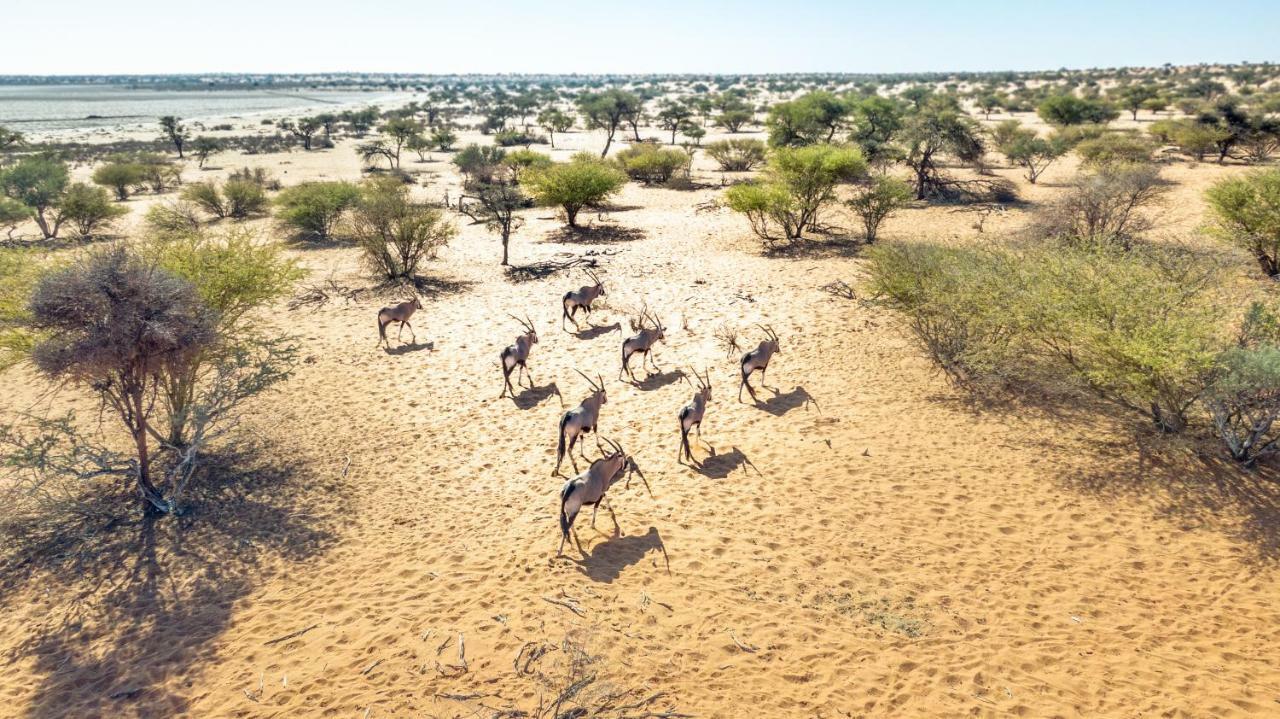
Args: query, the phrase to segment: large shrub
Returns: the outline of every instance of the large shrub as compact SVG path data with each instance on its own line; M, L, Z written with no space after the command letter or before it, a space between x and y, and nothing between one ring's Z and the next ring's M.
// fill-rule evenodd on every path
M359 197L359 189L354 183L339 181L326 181L305 183L284 189L275 199L278 220L304 237L322 240L330 238L338 222L346 211L355 205Z
M627 176L608 162L580 153L567 163L557 163L543 169L528 173L523 185L540 205L557 206L564 210L568 227L576 227L578 213L585 207L599 204L622 188L627 183Z
M1222 239L1247 251L1255 258L1264 273L1273 278L1280 277L1280 168L1253 172L1246 176L1225 178L1206 190L1206 197L1212 216L1211 232Z
M441 210L411 199L408 187L393 178L377 178L366 182L361 188L360 197L352 212L352 233L363 252L364 259L370 270L386 280L413 279L422 261L434 258L456 233L456 227L446 220Z
M795 148L780 147L776 149L768 161L762 181L735 185L726 192L725 198L730 208L746 215L754 233L770 245L798 240L806 232L816 227L821 209L835 199L834 187L843 182L853 182L866 174L867 164L858 149L825 145L811 145Z
M1134 238L1152 226L1152 219L1146 211L1159 202L1166 189L1159 177L1159 170L1154 165L1114 165L1104 167L1098 171L1077 176L1065 192L1038 211L1031 225L1032 233L1042 237L1049 237L1075 244L1105 244L1128 247Z
M681 150L661 148L649 143L637 143L615 154L615 162L631 179L639 181L645 184L662 183L669 181L674 174L688 164L689 156Z
M1071 384L1146 417L1165 432L1183 429L1214 375L1222 352L1231 344L1225 324L1232 309L1217 290L1222 274L1221 264L1184 248L1143 246L1122 250L1108 246L1072 247L1041 245L1020 249L920 246L897 242L870 251L871 290L903 311L914 334L947 373L968 381L992 377L1023 382Z
M112 162L96 168L91 177L96 184L109 188L114 192L116 199L121 201L126 200L133 189L144 182L145 178L143 167L139 164L131 162Z
M766 146L762 141L754 139L743 139L735 138L709 143L705 148L708 155L718 163L721 170L736 172L749 171L754 169L765 161L766 153Z
M219 218L243 219L253 215L264 213L268 206L268 200L262 184L253 180L232 178L228 180L220 186L213 181L192 183L183 190L182 199L193 203L209 214Z
M1075 149L1085 166L1098 167L1113 165L1149 163L1154 149L1147 139L1135 133L1111 132L1094 139L1087 140L1076 145Z
M126 208L112 203L107 191L101 187L95 187L82 183L74 183L67 188L59 202L58 213L63 223L71 227L76 236L82 239L95 236L106 230L119 218L129 212Z
M1113 107L1102 100L1081 98L1074 95L1066 94L1048 97L1037 107L1037 112L1042 119L1051 124L1062 126L1086 124L1104 124L1119 117L1119 112Z

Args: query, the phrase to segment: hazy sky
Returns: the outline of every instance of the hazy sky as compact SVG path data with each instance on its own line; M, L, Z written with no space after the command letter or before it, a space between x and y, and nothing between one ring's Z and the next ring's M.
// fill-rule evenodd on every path
M11 0L0 16L0 74L378 71L441 73L545 72L566 73L889 71L1040 69L1280 60L1280 0L1126 2L1122 0L985 1L883 0L875 3L808 0L737 1L653 0L638 2L563 0L396 0L285 2L277 0L117 0Z

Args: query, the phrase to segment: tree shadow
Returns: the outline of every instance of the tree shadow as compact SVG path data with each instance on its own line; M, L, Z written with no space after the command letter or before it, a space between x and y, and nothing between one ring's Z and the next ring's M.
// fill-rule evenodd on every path
M1056 480L1068 488L1103 498L1143 499L1153 504L1157 516L1176 521L1186 530L1209 529L1247 544L1254 550L1250 560L1260 566L1273 567L1280 564L1280 467L1264 465L1248 471L1220 454L1217 447L1195 447L1175 438L1138 435L1132 461L1102 462L1093 468L1065 473Z
M700 464L693 467L698 473L712 479L725 479L736 469L749 467L758 474L762 474L739 447L734 446L731 451L717 455L712 447L712 454L702 460Z
M622 332L622 327L621 322L615 322L614 324L608 325L599 325L589 324L587 328L570 333L576 338L582 340L592 340L615 331Z
M435 299L441 297L459 294L470 290L476 283L472 281L430 276L416 275L402 282L396 283L388 283L383 287L401 289L409 287L426 298Z
M810 404L819 409L817 401L802 386L798 386L788 392L780 394L774 389L774 396L764 402L757 401L754 406L775 416L782 416L799 407L806 407Z
M783 245L768 246L763 249L762 256L777 259L803 260L858 257L866 245L861 239L851 236L830 236L819 239L805 239Z
M405 343L395 347L385 346L384 351L387 355L399 356L423 350L434 350L435 345L433 341L418 342L414 341L413 342Z
M661 552L667 573L670 573L669 557L659 531L652 525L644 535L637 535L613 537L592 547L590 553L580 560L572 560L585 575L596 582L611 583L618 579L625 569L638 563L650 552L655 550Z
M34 658L33 699L27 717L148 715L171 716L185 713L196 687L187 692L181 682L162 688L165 678L189 674L193 667L216 658L210 643L229 626L236 605L264 579L267 567L278 562L299 563L324 553L336 543L336 521L316 515L316 504L347 503L338 480L315 476L267 448L239 446L206 457L187 496L192 509L180 517L142 515L132 491L100 492L91 497L93 516L117 518L87 530L83 516L72 519L63 513L27 514L22 528L8 522L0 555L0 599L37 586L50 603L38 623L27 625L13 652Z
M519 410L528 410L536 407L546 400L553 396L560 397L561 394L555 381L539 387L531 387L525 388L518 394L510 398Z
M647 375L642 379L638 381L629 381L628 383L642 391L652 391L669 385L679 381L686 376L683 370L675 369Z
M547 234L541 242L580 244L611 244L636 241L645 239L646 233L638 228L631 228L614 225L597 224L589 226L577 227L562 227Z

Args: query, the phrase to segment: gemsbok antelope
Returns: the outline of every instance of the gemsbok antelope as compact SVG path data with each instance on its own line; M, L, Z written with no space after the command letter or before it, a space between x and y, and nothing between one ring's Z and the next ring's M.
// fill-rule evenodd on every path
M515 343L502 350L500 360L504 378L504 387L500 397L504 397L509 391L514 398L515 393L510 380L510 375L513 371L517 371L517 386L520 383L520 370L528 377L530 386L533 387L533 380L527 366L527 362L532 346L538 343L538 338L535 327L526 314L524 320L512 315L507 315L522 325L525 332L517 336Z
M389 344L386 335L386 326L393 322L399 322L397 337L398 342L405 325L410 328L412 341L416 344L416 335L409 321L416 311L423 308L420 300L416 295L413 299L380 309L377 316L377 320L380 337L380 344Z
M596 512L603 501L615 525L615 533L621 531L611 504L605 501L606 493L625 473L627 481L623 488L629 488L631 472L637 474L642 480L652 497L652 492L646 479L633 458L627 455L620 445L611 440L605 439L614 451L592 462L588 470L567 481L561 490L559 520L562 537L556 556L563 556L563 548L571 533L577 516L584 505L593 507L591 526L595 526ZM581 546L574 531L574 541Z
M603 283L596 274L588 270L583 270L595 284L581 287L577 290L568 292L562 297L562 329L565 329L563 320L568 319L574 324L575 330L579 328L575 315L578 310L582 309L585 317L589 320L592 304L598 297L607 296Z
M639 332L623 341L621 353L622 361L618 379L621 380L624 372L635 382L635 377L629 366L629 361L632 355L642 353L642 369L646 369L644 363L646 359L652 364L655 370L661 371L652 356L653 346L659 341L665 341L665 329L654 315L646 309L641 312L638 324L633 324L633 328L638 328ZM644 322L649 322L652 326L646 327Z
M704 375L700 377L694 369L692 371L697 382L697 388L692 400L679 411L679 417L681 436L681 444L678 450L678 461L682 461L686 456L691 463L698 464L691 452L687 434L695 428L697 437L700 441L700 427L708 404L711 399L711 383L709 377L709 370L704 370Z
M750 375L758 369L761 373L761 387L765 387L765 375L772 356L780 352L778 337L771 327L757 325L765 332L767 339L761 341L757 348L744 354L740 363L741 381L739 389L738 401L741 401L742 388L745 386L754 401L758 401L755 391L749 381Z
M598 384L580 371L574 369L591 385L592 393L577 406L564 414L559 424L557 448L557 461L553 476L559 475L563 457L568 453L575 472L579 471L571 451L581 435L596 431L601 406L608 402L602 378L598 374ZM584 459L588 459L580 444L579 450ZM599 449L599 436L597 432L597 446Z

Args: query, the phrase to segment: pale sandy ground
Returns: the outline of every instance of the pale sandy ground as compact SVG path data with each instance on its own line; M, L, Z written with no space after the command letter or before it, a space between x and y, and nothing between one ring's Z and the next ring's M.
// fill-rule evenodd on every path
M512 285L498 272L498 242L480 227L468 226L430 271L446 290L430 296L415 325L420 345L375 349L376 296L275 315L302 343L305 362L286 388L252 403L247 425L272 451L247 467L244 481L208 490L184 529L125 522L100 533L86 558L69 557L53 571L23 565L1 593L0 637L9 664L0 681L0 714L18 716L489 717L495 708L535 709L541 686L512 667L524 643L582 638L601 659L591 670L616 687L667 693L649 708L707 717L1038 717L1275 716L1280 713L1280 492L1274 482L1225 467L1213 457L1161 444L1136 425L1074 402L980 408L944 383L887 311L831 296L820 286L861 276L856 252L822 251L785 259L764 257L739 216L695 210L720 190L677 191L628 185L609 213L584 220L642 231L642 239L587 246L550 241L559 224L548 210L531 210L511 249L514 263L602 250L610 296L593 320L602 327L623 319L618 308L648 300L672 328L657 360L666 371L637 386L617 382L619 332L580 338L558 330L559 298L580 275ZM558 479L551 478L557 416L585 395L576 369L604 374L609 389L599 428L634 453L652 485L612 493L622 536L579 520L586 557L555 558ZM754 321L772 323L783 340L760 405L736 403L735 364L711 336L726 321L755 341ZM701 472L676 464L676 413L692 392L672 371L682 365L709 366L714 383ZM530 359L538 390L499 400L498 352L518 330L506 312L531 314L542 336ZM350 143L332 151L242 159L272 168L283 181L359 176ZM1166 170L1177 184L1160 218L1170 232L1201 222L1201 190L1228 169L1183 164ZM975 239L971 216L936 207L907 211L886 223L884 242L921 237ZM352 249L298 249L315 276L365 287ZM6 374L5 407L27 406L39 389L24 370ZM438 152L434 163L404 165L439 175L421 193L433 199L458 182ZM1065 162L1023 193L1032 203L1054 195L1073 168ZM1012 230L1025 219L1017 209L987 222L987 233ZM579 132L557 141L563 148L599 148L600 137ZM719 184L707 160L699 158L698 178ZM461 635L468 672L455 675ZM537 665L549 671L564 653L552 652ZM577 603L580 615L547 599Z

